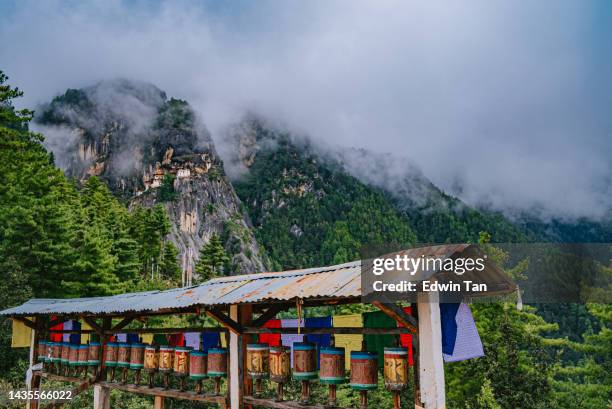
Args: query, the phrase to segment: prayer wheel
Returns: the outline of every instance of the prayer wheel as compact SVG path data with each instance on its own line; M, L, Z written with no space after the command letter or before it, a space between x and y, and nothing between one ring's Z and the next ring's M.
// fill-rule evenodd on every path
M159 365L159 349L155 346L151 345L145 347L144 358L144 370L148 373L149 381L149 387L152 388L153 386L155 375L158 369Z
M269 356L270 362L269 366L270 368L270 379L277 384L277 392L276 401L283 401L283 392L284 384L288 382L291 375L290 354L291 351L289 347L285 346L274 346L270 348Z
M202 380L207 377L207 353L204 351L194 350L190 352L189 361L189 378L196 381L196 393L202 393Z
M51 355L49 359L50 367L52 371L55 370L58 374L61 362L61 351L62 353L61 343L54 342L50 342Z
M79 360L78 362L80 345L76 344L70 344L69 349L69 364L67 373L69 374L74 370L76 370L79 365Z
M117 367L122 369L122 373L121 382L125 384L127 381L127 371L130 365L131 344L127 343L118 343L117 363Z
M227 349L223 348L211 348L208 350L207 371L208 376L214 378L215 386L214 395L220 395L221 378L227 377Z
M167 346L161 346L159 353L159 371L162 373L164 386L167 389L169 385L169 374L173 371L174 352L174 348Z
M61 368L65 371L67 371L69 365L70 345L70 344L66 342L62 342L60 343L61 349L61 361L60 359Z
M139 343L135 343L131 345L130 356L130 364L129 368L135 371L135 383L136 385L140 384L140 379L141 371L144 367L144 360L145 344Z
M173 366L174 375L180 378L180 390L183 391L185 390L185 379L189 374L189 358L190 348L182 346L177 346L175 349L175 354Z
M78 358L77 365L78 373L82 374L83 373L87 374L88 357L89 347L86 343L82 345L78 345Z
M384 375L385 387L393 393L394 408L396 409L400 408L400 396L399 392L408 386L408 350L405 348L384 348Z
M307 342L297 343L297 342L293 344L293 364L294 362L293 378L301 381L302 391L300 403L307 404L310 398L310 381L317 378L317 349L316 344Z
M376 353L361 351L351 351L351 369L350 384L351 388L360 391L361 399L361 409L366 409L368 404L367 390L376 390L378 382L378 366L377 368L378 356Z
M346 382L345 371L345 349L340 347L325 347L320 349L320 369L319 376L320 382L329 386L328 397L328 406L333 407L337 405L336 390L338 384L342 384Z
M40 340L38 344L38 362L45 363L47 354L47 341L43 340Z
M89 343L88 356L88 366L92 368L94 377L97 373L97 369L100 364L100 355L99 357L100 349L100 343L95 341Z
M105 349L104 362L106 367L111 369L109 375L111 383L114 379L115 368L117 367L118 347L118 343L110 342L106 344Z
M248 376L255 380L255 389L254 396L258 397L261 396L262 383L262 379L268 377L269 373L269 353L270 349L268 344L247 344L247 359L246 366Z

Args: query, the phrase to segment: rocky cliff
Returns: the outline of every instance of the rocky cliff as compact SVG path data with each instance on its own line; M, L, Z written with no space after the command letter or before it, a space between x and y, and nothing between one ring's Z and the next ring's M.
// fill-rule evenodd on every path
M172 230L168 239L173 241L180 250L180 260L189 283L200 248L215 233L222 237L227 251L232 257L233 273L261 271L265 269L264 257L249 227L250 223L231 184L226 178L222 162L216 152L210 135L186 102L175 99L168 99L164 92L149 84L123 80L104 81L92 87L77 90L71 89L42 108L36 118L38 126L43 130L57 163L68 175L81 181L95 175L106 181L114 193L125 201L130 208L163 203L172 222Z

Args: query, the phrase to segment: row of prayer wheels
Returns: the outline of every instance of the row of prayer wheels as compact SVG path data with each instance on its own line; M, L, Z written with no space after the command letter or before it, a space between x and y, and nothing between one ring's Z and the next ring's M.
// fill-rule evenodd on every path
M67 342L52 342L41 340L38 345L38 361L42 363L44 367L58 374L64 374L69 375L74 372L77 374L82 373L86 374L89 367L93 368L95 374L100 363L99 355L100 349L100 343L96 342L91 342L87 344L74 344Z
M336 392L337 385L346 383L345 366L345 349L340 347L324 347L320 349L320 368L317 373L317 345L312 343L293 343L293 373L291 373L290 347L278 346L271 347L266 344L248 344L246 365L247 373L255 382L255 396L261 396L263 378L269 377L271 381L277 383L276 401L283 401L283 385L288 382L291 376L296 380L301 381L302 390L300 403L307 404L310 399L310 382L317 379L322 383L328 385L328 405L332 407L337 405ZM350 355L351 365L349 384L351 388L360 391L361 408L367 408L367 391L376 389L378 385L378 357L376 353L361 351L352 351ZM394 393L394 405L399 408L399 392L408 386L408 351L404 348L384 348L384 378L386 388Z
M196 381L196 389L197 393L202 393L202 379L211 378L215 381L215 395L220 394L221 379L227 377L227 350L223 348L211 348L206 351L193 350L188 347L157 346L138 343L131 344L125 343L107 343L105 350L105 366L110 369L109 378L114 379L115 368L122 368L122 382L126 382L125 371L129 369L136 370L135 383L140 384L140 371L144 370L149 376L148 386L153 388L156 372L161 373L164 387L169 388L169 376L172 374L180 379L180 389L184 391L187 378Z

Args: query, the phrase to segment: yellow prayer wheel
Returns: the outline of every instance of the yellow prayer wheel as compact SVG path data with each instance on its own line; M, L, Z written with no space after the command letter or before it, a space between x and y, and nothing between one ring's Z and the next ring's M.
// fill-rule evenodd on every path
M144 367L145 371L149 372L149 373L157 371L159 366L159 352L156 346L146 346L144 356Z
M247 344L247 360L246 364L247 374L254 379L261 379L267 377L269 374L269 357L270 349L268 344Z
M189 375L189 354L190 348L178 346L175 349L174 361L173 366L173 370L175 375L181 377Z
M386 388L391 391L400 391L404 389L408 386L408 350L405 348L384 348L384 379Z
M279 383L285 383L289 380L291 373L290 348L286 346L273 346L275 347L270 347L269 354L270 379L274 382Z
M159 352L159 371L163 373L167 373L172 372L173 368L174 354L174 348L167 346L161 346Z

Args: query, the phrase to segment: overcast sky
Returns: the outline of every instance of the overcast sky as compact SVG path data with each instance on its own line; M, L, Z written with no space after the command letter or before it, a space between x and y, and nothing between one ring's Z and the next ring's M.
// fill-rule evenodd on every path
M71 87L87 86L101 79L121 77L150 81L171 95L186 99L197 109L215 137L224 124L235 119L245 109L254 109L330 145L363 147L413 160L435 184L472 204L488 204L507 211L538 208L546 215L600 217L612 204L612 4L607 1L469 1L465 2L357 1L186 2L104 1L96 2L0 1L0 66L27 95L22 102L32 107Z

